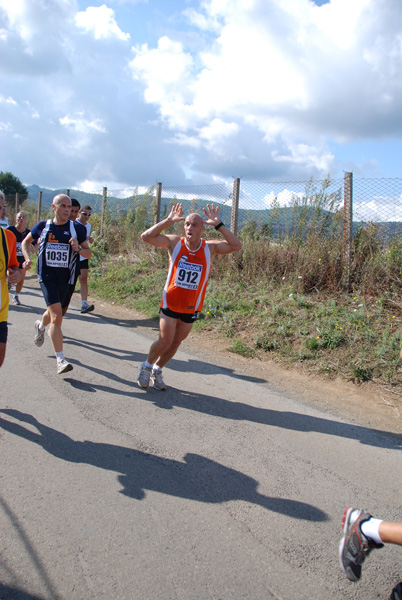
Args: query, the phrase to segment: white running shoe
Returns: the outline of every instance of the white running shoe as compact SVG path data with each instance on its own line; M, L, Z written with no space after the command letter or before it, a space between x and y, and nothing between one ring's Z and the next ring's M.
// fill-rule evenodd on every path
M73 365L67 361L64 358L57 361L57 372L58 374L62 374L70 371L73 369Z
M149 385L150 378L151 374L151 368L145 366L145 361L141 366L139 375L137 381L138 385L142 388L146 389Z
M151 380L155 389L161 391L166 390L166 386L163 380L162 375L162 370L158 370L158 371L153 370L151 374Z
M44 341L45 331L45 329L41 330L39 326L41 321L37 320L36 320L34 325L35 327L35 334L34 341L35 345L39 347L43 345Z

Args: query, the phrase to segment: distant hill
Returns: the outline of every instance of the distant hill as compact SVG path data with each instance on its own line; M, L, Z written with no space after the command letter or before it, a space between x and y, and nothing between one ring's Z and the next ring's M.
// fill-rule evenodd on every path
M31 185L27 187L30 201L36 203L39 197L39 192L42 192L42 206L50 209L54 196L60 193L66 193L66 188L54 190L40 187L36 185ZM102 198L102 194L92 194L77 190L70 190L70 196L77 199L82 204L91 204L91 202L96 206L101 206Z
M30 202L37 203L39 196L39 192L42 192L42 205L45 209L50 207L54 196L60 193L66 193L66 188L53 190L33 185L27 186ZM183 203L184 213L192 209L195 211L207 206L210 201L198 200L181 200L177 198L166 197L162 197L161 202L161 215L167 214L173 201ZM100 212L102 204L102 194L84 192L79 190L70 189L70 197L76 198L81 204L90 204L94 212ZM129 209L131 203L130 198L118 198L108 194L107 199L107 205L111 210L116 209L124 213ZM222 215L226 217L226 222L230 223L231 206L226 207L220 204ZM144 195L138 194L137 198L139 203L143 201Z
M279 232L285 236L291 234L299 218L303 214L304 225L308 230L308 225L314 217L314 208L302 208L283 207L274 209L239 209L238 220L238 229L248 226L258 229L269 229L271 235L277 236ZM189 200L162 196L161 203L161 218L167 215L173 202L182 202L184 215L190 212L202 212L202 208L206 208L210 200L197 199ZM66 192L66 188L52 190L35 185L27 186L30 201L36 203L39 197L39 192L42 191L42 206L44 210L49 209L55 195ZM70 196L75 198L82 204L89 204L95 212L100 212L102 204L102 195L71 189ZM394 236L402 236L402 222L383 222L373 224L379 227L381 238L388 239ZM108 194L107 205L112 213L116 212L124 213L129 210L131 203L130 198L118 198ZM223 221L230 226L231 220L231 206L216 202L214 204L219 206L220 214ZM362 227L368 224L363 222L353 222L353 236ZM335 216L330 212L322 211L322 219L327 219L329 224ZM144 195L139 194L136 202L141 203L144 199Z

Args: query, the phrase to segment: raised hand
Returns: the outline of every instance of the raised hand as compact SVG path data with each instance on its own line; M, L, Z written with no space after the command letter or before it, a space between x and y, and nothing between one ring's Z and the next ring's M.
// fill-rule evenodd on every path
M177 203L177 204L173 206L168 216L168 219L173 223L177 222L182 221L185 219L182 215L183 209L182 210L182 205L181 203Z
M219 207L214 208L214 204L209 205L208 203L207 205L207 209L203 208L204 213L207 218L204 222L204 224L207 224L215 227L215 226L219 224L221 220L219 214Z

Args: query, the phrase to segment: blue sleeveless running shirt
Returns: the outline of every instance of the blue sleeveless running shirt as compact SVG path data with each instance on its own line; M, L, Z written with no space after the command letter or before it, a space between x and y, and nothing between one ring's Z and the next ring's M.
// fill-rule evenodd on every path
M37 272L39 282L52 281L59 283L68 283L73 284L75 281L78 262L78 253L73 251L69 242L70 238L76 238L79 244L86 242L86 236L85 232L71 221L61 225L54 224L52 219L45 221L41 221L32 227L31 234L34 239L39 239L38 245Z

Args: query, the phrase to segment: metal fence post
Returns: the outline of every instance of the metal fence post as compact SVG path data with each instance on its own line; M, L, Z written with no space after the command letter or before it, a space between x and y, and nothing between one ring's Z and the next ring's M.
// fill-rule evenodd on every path
M19 194L20 193L16 192L15 197L15 218L18 212L19 202Z
M37 221L39 222L41 219L41 215L42 197L42 191L39 191L38 205L37 212Z
M350 286L350 273L351 257L352 235L353 211L353 172L345 172L344 177L344 228L343 243L345 276L345 284L348 290Z
M104 229L105 216L106 212L107 194L107 187L103 187L102 200L101 214L100 229L100 233L101 237L103 237Z
M231 230L234 235L237 235L238 223L239 198L240 192L240 178L235 178L233 185L233 200L232 204L231 223Z
M161 202L162 188L162 184L161 182L157 182L156 193L156 201L154 213L154 222L155 224L161 221Z

